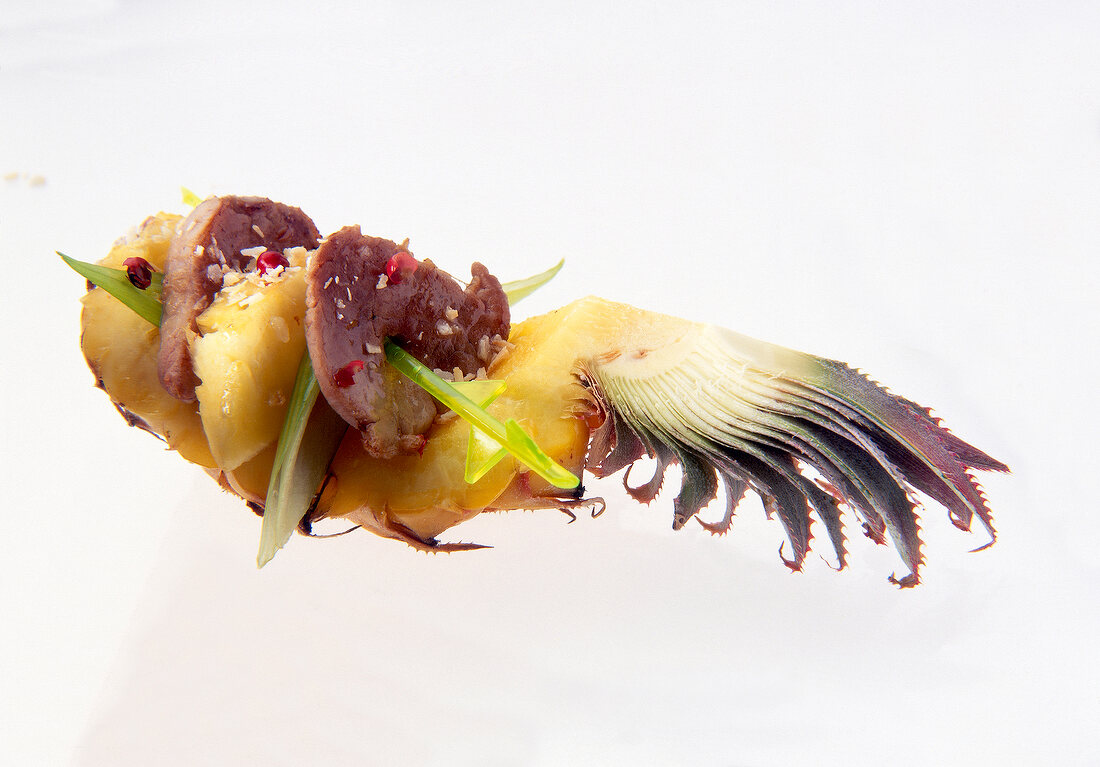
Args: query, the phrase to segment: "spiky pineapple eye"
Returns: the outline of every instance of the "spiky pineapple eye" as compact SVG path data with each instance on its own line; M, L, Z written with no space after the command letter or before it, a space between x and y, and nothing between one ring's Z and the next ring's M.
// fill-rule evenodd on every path
M257 268L261 274L265 274L269 271L278 267L287 268L291 265L289 261L282 253L270 250L268 250L257 256Z
M131 257L124 260L127 277L132 285L140 290L144 290L148 288L152 281L152 274L154 270L151 264L145 259L141 257Z
M405 251L399 251L392 256L387 262L385 266L385 272L388 282L392 284L399 284L408 276L416 272L419 265L417 261L412 255Z
M341 388L348 388L354 384L354 375L364 369L364 362L360 360L353 360L333 373L334 383Z

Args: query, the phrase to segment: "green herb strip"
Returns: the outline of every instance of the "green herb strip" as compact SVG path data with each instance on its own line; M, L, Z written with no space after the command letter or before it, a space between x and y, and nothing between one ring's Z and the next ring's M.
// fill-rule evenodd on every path
M526 434L514 419L502 423L434 373L418 360L387 338L384 349L388 362L431 395L496 442L526 466L557 487L571 489L580 485L579 478L556 462L540 449L530 436Z

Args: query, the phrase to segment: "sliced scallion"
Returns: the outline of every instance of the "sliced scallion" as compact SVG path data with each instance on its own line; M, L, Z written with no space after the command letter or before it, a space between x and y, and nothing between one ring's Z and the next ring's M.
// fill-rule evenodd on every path
M529 468L557 487L571 489L580 485L579 478L556 462L539 447L514 419L509 419L505 424L501 422L449 383L443 380L421 362L387 338L383 346L388 362L439 401L453 410Z
M187 187L181 186L180 188L181 192L182 202L189 207L193 208L200 204L202 200L198 195Z
M155 326L159 327L162 313L161 295L163 274L153 272L151 285L142 291L130 282L126 271L81 261L72 258L60 252L56 253L75 271L97 287L101 288Z
M266 496L257 561L257 567L263 567L287 541L306 513L326 474L330 463L348 427L320 395L308 351L302 357L277 447Z
M547 283L559 273L565 263L563 258L556 265L541 273L527 278L501 284L510 305L515 304Z

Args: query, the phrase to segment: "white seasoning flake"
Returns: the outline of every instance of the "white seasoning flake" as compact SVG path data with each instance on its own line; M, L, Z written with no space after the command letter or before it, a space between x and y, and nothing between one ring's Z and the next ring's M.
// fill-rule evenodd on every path
M258 225L254 224L251 227L254 232L263 239L265 236L263 232Z
M284 318L277 315L270 318L270 323L277 338L284 344L289 342L290 338L290 334L288 326Z
M445 311L445 315L448 320L453 321L457 319L458 315L458 311L451 307L447 307Z
M239 283L243 276L238 272L232 271L228 271L223 274L223 287L231 287Z
M200 257L204 254L205 250L204 246L200 244L195 247L194 252L195 255Z
M210 264L206 270L206 276L209 281L221 281L223 274L217 264Z
M465 378L462 369L456 366L453 370L453 381L463 381Z
M437 334L441 336L448 336L452 335L454 331L451 325L441 319L437 324L436 327Z
M373 354L379 354L383 352L382 347L368 342L365 346L367 352Z
M487 372L485 367L479 367L475 376L476 380L486 380L488 376L487 377Z
M262 246L255 246L253 247L245 248L240 251L241 255L250 258L257 257L266 251L266 248Z
M490 359L491 351L489 336L482 336L478 343L477 356L480 361L488 363Z
M382 289L386 287L388 283L388 279L386 273L381 273L379 279L376 285L376 289Z
M346 303L340 298L335 299L335 304L337 308L342 310L346 307Z

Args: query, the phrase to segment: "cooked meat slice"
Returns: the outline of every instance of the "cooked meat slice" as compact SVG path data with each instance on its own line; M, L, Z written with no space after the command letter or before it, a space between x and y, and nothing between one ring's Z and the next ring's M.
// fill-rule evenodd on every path
M170 245L165 264L161 337L158 359L158 373L161 384L172 396L184 401L194 401L196 387L200 382L194 372L190 352L190 340L198 331L196 319L211 303L222 284L223 267L242 272L251 259L240 251L260 246L280 252L289 247L316 248L320 235L312 220L299 209L259 197L228 196L210 198L199 204L182 223Z
M473 263L471 284L465 288L429 260L417 261L402 247L389 240L362 235L358 226L344 228L327 239L315 254L307 274L306 340L320 387L328 402L347 422L362 432L365 451L379 458L411 453L423 447L423 436L436 416L434 400L386 364L382 348L385 338L392 338L429 367L452 372L456 367L467 375L489 365L486 352L494 335L507 339L510 319L507 298L498 280L480 263ZM399 269L391 280L385 269L392 258Z

